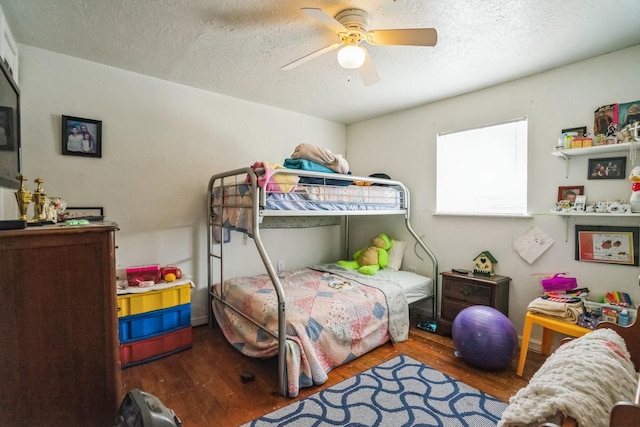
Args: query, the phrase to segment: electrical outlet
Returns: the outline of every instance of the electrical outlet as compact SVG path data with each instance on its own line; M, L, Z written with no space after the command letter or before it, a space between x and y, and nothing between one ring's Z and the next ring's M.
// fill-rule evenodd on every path
M416 266L409 266L408 268L410 272L411 272L415 273L416 271Z
M280 272L284 271L285 267L284 265L284 261L277 261L277 271Z

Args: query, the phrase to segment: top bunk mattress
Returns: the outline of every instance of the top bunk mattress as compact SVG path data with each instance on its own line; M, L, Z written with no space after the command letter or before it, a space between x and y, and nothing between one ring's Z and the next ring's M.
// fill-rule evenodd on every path
M293 192L267 192L264 208L271 210L331 211L385 210L401 208L401 200L400 193L395 187L349 185L343 186L302 184Z

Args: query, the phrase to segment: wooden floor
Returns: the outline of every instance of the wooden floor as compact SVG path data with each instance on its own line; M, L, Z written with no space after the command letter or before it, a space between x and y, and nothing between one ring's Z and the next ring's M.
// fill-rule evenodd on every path
M237 426L324 389L356 374L403 353L459 380L506 402L517 390L526 385L527 381L546 359L543 355L529 351L523 378L516 376L517 354L510 368L499 371L484 371L474 367L453 355L453 340L414 328L419 319L413 318L408 342L394 344L388 343L349 363L331 371L327 382L320 386L301 389L299 396L294 399L279 396L277 384L277 359L261 360L248 358L229 345L218 327L198 326L193 328L193 348L156 361L124 369L121 374L125 392L136 388L155 395L169 408L173 409L186 427L199 426ZM255 380L242 384L240 376L243 371L255 373Z

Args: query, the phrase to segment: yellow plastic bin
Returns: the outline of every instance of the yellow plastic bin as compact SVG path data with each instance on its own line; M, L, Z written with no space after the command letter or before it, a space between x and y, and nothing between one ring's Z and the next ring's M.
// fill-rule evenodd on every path
M186 304L191 302L191 284L186 284L155 291L118 295L117 299L118 311L118 317L129 316Z

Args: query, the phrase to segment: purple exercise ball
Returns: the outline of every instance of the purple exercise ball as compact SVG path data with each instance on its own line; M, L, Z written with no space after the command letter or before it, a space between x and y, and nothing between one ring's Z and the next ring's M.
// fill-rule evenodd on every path
M465 308L455 318L452 325L452 337L456 349L464 360L473 365L489 370L498 370L509 366L513 359L518 342L517 332L508 318L499 311L491 307L478 305Z

